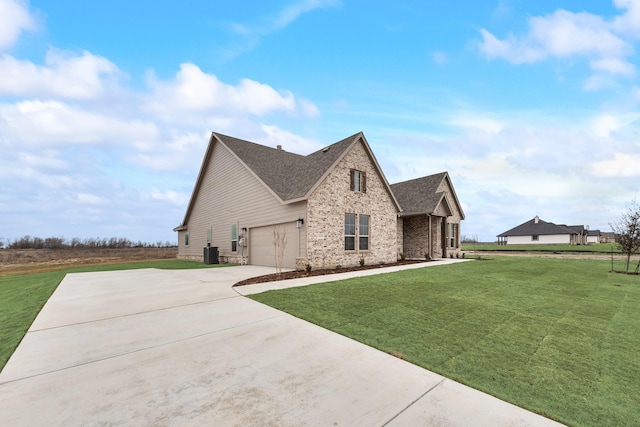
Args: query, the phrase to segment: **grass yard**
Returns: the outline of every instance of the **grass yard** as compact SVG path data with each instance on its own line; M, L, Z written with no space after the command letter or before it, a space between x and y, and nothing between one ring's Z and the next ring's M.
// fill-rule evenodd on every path
M463 243L460 248L464 251L515 251L538 252L549 252L588 253L595 253L610 254L613 248L614 255L620 252L615 244L609 243L602 243L583 245L555 244L510 245L500 245L496 243Z
M497 257L492 260L433 267L258 294L252 298L389 353L396 354L415 364L566 424L577 426L636 425L640 419L640 356L640 277L607 272L610 266L606 261L515 257Z
M173 259L169 260L134 262L130 262L118 264L104 264L91 266L68 268L47 272L0 274L0 372L5 365L45 303L67 273L80 272L120 270L147 268L176 269L215 267L223 265L207 265L197 262Z

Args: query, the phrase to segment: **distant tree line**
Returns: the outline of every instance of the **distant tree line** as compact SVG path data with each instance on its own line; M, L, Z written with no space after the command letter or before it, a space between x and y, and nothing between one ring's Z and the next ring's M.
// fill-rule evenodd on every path
M108 249L131 248L164 248L175 247L177 243L166 241L164 242L158 241L154 243L139 241L135 242L125 238L112 237L110 238L87 238L83 239L77 238L73 238L68 240L61 237L51 237L43 238L26 235L12 241L8 239L0 239L0 248L14 249Z

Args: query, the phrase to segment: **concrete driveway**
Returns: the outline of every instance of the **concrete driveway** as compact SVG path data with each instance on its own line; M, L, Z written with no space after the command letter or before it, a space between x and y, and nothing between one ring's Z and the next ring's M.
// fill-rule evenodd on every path
M273 268L251 266L177 271L152 269L67 275L41 312L0 375L0 426L71 426L140 425L167 426L204 425L227 426L469 426L550 426L558 424L374 349L239 295L230 285L242 279L273 272Z

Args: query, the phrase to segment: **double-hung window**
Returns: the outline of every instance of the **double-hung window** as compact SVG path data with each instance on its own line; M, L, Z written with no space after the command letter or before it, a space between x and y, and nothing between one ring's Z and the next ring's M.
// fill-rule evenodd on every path
M344 231L344 247L346 251L355 251L355 225L356 215L347 213L345 214Z
M365 251L369 250L370 222L370 215L359 215L348 213L345 214L344 231L344 249L347 251L354 251L356 250Z
M365 250L369 250L369 221L370 217L367 215L359 215L359 225L358 229L359 241L359 250L363 251Z

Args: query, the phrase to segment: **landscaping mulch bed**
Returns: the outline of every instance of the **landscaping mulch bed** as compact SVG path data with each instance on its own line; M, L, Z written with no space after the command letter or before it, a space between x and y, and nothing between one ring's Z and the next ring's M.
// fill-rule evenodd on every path
M381 268L394 266L429 262L425 260L404 260L393 263L370 265L324 269L313 270L308 273L304 270L290 271L259 276L241 281L235 284L234 286L242 286L275 281L292 279L316 276L325 275L348 272Z

